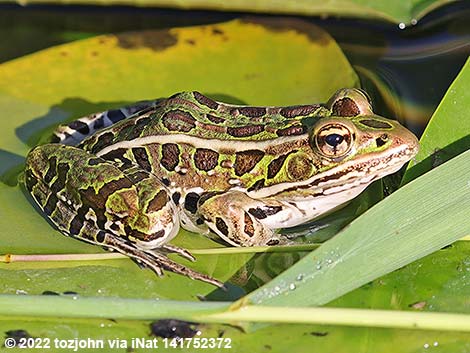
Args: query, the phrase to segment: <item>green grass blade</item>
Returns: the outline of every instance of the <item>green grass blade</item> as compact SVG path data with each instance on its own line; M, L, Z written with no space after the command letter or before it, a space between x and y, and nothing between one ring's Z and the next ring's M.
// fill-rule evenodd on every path
M289 307L276 307L254 306L250 305L239 310L212 314L205 318L205 321L227 323L233 322L284 323L301 323L335 325L382 327L408 329L452 331L470 332L470 315L466 314L423 312L415 312L384 310L354 309L346 308L311 308L301 307L297 308Z
M54 296L36 295L0 295L0 316L11 316L88 318L136 319L140 320L164 318L173 318L183 320L193 320L198 315L208 314L226 310L231 302L201 302L197 303L188 301L141 299L98 297L84 297L73 295Z
M234 308L229 309L230 302L190 302L167 300L116 298L84 297L68 295L64 296L45 296L1 295L0 300L0 314L5 316L34 317L51 317L95 319L99 318L119 320L153 320L167 318L173 318L195 322L238 324L242 322L299 323L381 327L413 329L456 331L470 332L470 315L450 313L409 312L403 311L355 309L343 308L305 308L253 306Z
M386 274L447 245L470 233L470 151L467 151L410 183L370 209L365 214L354 221L343 231L266 285L248 295L244 300L256 304L279 306L312 306L324 304L382 275Z

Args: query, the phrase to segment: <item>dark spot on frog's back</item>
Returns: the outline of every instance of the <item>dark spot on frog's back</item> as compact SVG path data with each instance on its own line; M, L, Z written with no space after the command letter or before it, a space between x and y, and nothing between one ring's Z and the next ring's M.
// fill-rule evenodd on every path
M263 131L264 131L264 126L262 125L245 125L247 126L233 127L228 127L227 130L227 134L228 134L234 137L247 137L252 136L258 134Z
M170 131L184 132L188 132L193 129L196 125L195 123L195 119L192 115L187 112L183 111L179 109L175 109L164 114L162 118L162 122L165 127Z
M108 132L103 134L98 137L96 142L95 143L92 147L92 153L95 154L106 146L111 145L112 140L113 142L114 135L112 132Z
M199 104L209 107L211 109L215 110L218 108L219 104L210 98L196 91L194 91L193 94L194 97Z
M52 181L53 177L57 174L57 158L54 156L49 159L49 167L45 175L44 176L44 181L47 185L48 184Z
M251 186L247 189L248 192L253 191L259 190L260 189L265 186L265 179L259 179Z
M127 136L127 140L131 140L132 139L137 138L141 135L143 131L150 121L150 117L143 117L135 121L135 124L132 129L128 134Z
M345 97L335 102L332 108L332 111L334 115L344 117L351 117L356 116L360 114L360 110L356 103L352 99L348 97Z
M299 105L297 106L293 106L283 107L280 111L280 115L281 115L286 118L293 118L301 116L306 116L314 113L319 107L319 105Z
M215 151L208 149L202 148L198 148L195 153L194 156L194 161L195 165L199 170L208 171L213 169L217 166L219 154Z
M119 148L112 150L105 154L100 157L102 158L109 161L120 161L122 164L122 168L127 168L131 166L132 164L131 160L126 157L126 152L128 151L124 148Z
M178 41L178 38L167 30L150 30L146 31L143 31L126 33L115 36L118 40L118 44L121 48L128 49L133 49L137 48L146 47L156 51L160 51L175 45Z
M220 124L224 122L225 120L226 119L210 114L206 114L206 118L210 121L215 124Z
M254 118L256 117L260 117L266 114L266 108L258 107L253 107L245 106L247 107L242 107L238 108L238 111L245 116Z

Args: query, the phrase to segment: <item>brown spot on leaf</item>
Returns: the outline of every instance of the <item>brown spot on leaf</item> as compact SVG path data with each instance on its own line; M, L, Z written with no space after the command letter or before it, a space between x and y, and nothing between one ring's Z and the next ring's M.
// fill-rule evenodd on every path
M225 33L220 29L215 27L214 27L212 29L212 33L215 35L221 35Z
M301 35L306 35L314 44L324 46L329 44L332 40L330 36L325 31L318 27L305 21L298 19L285 17L285 18L266 18L248 16L240 20L246 23L253 23L264 27L272 32L285 32L294 30Z
M156 51L160 51L172 46L176 45L178 40L176 36L167 30L163 30L153 31L149 30L147 31L131 32L118 35L116 37L118 41L118 45L122 48L127 49L132 49L144 47L149 48Z

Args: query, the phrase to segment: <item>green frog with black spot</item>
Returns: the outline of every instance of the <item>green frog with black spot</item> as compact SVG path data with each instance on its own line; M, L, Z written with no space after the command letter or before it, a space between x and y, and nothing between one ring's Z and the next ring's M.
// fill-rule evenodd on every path
M231 105L218 102L197 92L179 93L167 99L141 102L124 108L93 114L61 126L55 131L53 143L38 146L31 151L26 160L25 181L26 187L45 214L64 234L123 253L160 274L165 269L220 286L220 282L206 275L198 273L168 258L165 253L174 252L192 260L187 250L168 244L176 236L180 225L187 230L219 237L232 246L249 246L283 244L285 240L276 230L302 224L336 208L358 195L372 182L399 169L418 152L418 142L415 136L397 122L374 114L369 100L363 91L356 89L340 89L327 103L281 107L260 107Z

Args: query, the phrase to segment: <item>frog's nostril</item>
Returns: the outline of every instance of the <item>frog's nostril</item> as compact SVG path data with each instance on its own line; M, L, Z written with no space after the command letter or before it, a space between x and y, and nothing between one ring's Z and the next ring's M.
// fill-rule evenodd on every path
M388 136L387 134L383 134L379 137L375 139L377 148L378 147L382 147L388 140Z

